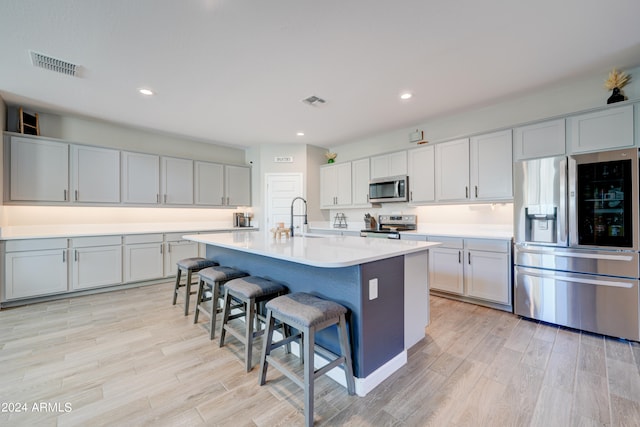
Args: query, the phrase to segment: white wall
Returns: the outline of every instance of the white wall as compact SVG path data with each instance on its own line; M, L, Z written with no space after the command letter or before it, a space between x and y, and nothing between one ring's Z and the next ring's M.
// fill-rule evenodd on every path
M584 110L604 106L611 93L604 88L604 82L609 75L597 75L546 88L527 95L518 96L490 105L431 119L413 126L375 135L345 144L333 146L330 151L338 153L337 161L347 161L382 153L416 148L415 144L409 143L409 134L417 129L424 130L425 139L432 143L440 142L474 134L482 133L557 116L567 115ZM330 219L334 218L336 213L345 213L349 224L362 222L363 214L367 212L375 215L396 212L418 215L418 221L433 223L498 224L509 225L513 222L512 204L480 205L457 205L413 207L400 203L394 203L367 210L331 210ZM631 76L630 83L622 89L630 101L640 99L640 67L624 71Z
M165 155L234 164L245 164L245 150L207 143L144 130L131 128L96 120L39 113L39 119L42 136L62 139L71 142ZM170 222L224 222L232 225L232 209L183 208L76 207L55 206L2 206L0 210L0 227L13 226L81 224L145 223ZM4 103L0 101L1 123L6 130ZM0 150L0 165L3 165L1 157L4 150Z
M370 155L413 148L416 144L409 144L408 134L418 129L424 131L425 139L432 143L453 139L463 136L491 131L496 129L512 127L516 125L561 115L566 115L583 110L603 106L611 93L604 88L604 82L608 75L598 75L543 89L527 95L519 96L490 105L427 120L409 127L398 129L387 133L375 135L348 143L331 147L331 151L338 153L337 161L346 161ZM630 100L640 99L640 67L624 71L631 76L630 83L622 89L624 93Z

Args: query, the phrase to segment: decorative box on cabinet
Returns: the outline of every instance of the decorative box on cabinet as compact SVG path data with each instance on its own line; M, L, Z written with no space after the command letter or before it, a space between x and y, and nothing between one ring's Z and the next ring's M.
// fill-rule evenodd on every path
M71 290L78 290L103 286L121 284L123 279L122 258L122 236L111 236L81 237L71 239L71 250L70 261L72 268L72 273Z
M125 258L124 262L125 282L133 282L163 278L164 252L163 234L143 234L141 235L129 235L124 237L124 248Z
M518 127L514 129L513 143L514 161L536 158L551 157L564 155L566 151L565 119L559 119Z
M49 239L10 240L4 243L4 262L5 266L4 277L4 291L2 301L47 295L68 292L68 258L67 239L63 238Z
M464 238L441 236L429 236L427 240L441 242L441 246L430 249L429 258L429 275L430 289L436 294L492 307L512 312L511 273L511 240Z
M568 133L568 138L571 144L571 153L577 153L624 148L634 146L633 104L625 106L610 108L586 114L574 116L567 119Z

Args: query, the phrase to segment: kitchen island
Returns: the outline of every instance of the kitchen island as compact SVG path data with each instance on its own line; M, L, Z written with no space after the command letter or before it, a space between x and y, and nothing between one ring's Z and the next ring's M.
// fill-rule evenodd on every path
M299 236L277 239L264 232L238 232L234 233L185 235L185 239L207 244L206 256L224 265L241 269L252 275L265 277L282 283L288 287L290 292L308 292L337 302L348 308L350 313L348 318L357 394L363 396L407 362L407 350L424 337L424 329L429 322L428 266L428 249L439 244L432 242L398 241L345 236ZM337 352L336 328L329 328L317 334L317 343ZM334 375L334 380L343 381L345 375Z

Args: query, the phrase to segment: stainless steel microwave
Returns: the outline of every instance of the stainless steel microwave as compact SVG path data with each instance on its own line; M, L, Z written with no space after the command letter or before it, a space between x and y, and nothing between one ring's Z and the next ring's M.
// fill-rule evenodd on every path
M370 181L368 197L370 203L397 202L408 202L408 176L395 176L393 177L379 178Z

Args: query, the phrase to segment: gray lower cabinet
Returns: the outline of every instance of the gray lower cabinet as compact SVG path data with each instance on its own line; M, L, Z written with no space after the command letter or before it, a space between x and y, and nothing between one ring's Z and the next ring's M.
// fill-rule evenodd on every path
M50 239L13 240L4 242L4 282L2 300L9 300L62 293L68 291L68 251L66 238Z
M156 279L164 277L164 249L163 234L159 233L155 234L127 235L124 239L124 276L126 282L133 282Z
M199 255L199 244L196 242L183 240L182 237L185 233L173 233L165 235L164 272L164 276L167 277L175 276L177 273L177 262L182 259L200 256Z
M436 293L505 310L512 311L511 240L465 238L442 236L428 236L427 240L441 242L441 246L430 249L429 254L429 279L430 289Z
M83 237L70 239L71 245L70 262L71 270L71 290L80 290L110 285L115 285L123 283L122 264L122 236L111 236Z

